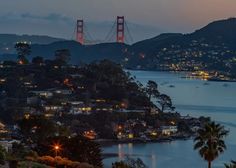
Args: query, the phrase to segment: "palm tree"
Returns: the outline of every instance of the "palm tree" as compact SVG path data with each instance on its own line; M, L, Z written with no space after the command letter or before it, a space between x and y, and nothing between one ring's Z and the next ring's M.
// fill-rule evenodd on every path
M225 164L225 168L236 168L236 161L231 161L231 163L229 164Z
M228 135L228 131L223 128L225 127L221 125L214 122L207 122L204 127L198 130L198 134L194 141L195 142L194 149L199 151L199 155L200 154L202 158L208 162L208 168L211 168L211 163L222 153L223 153L226 148L225 141L224 143L224 138Z

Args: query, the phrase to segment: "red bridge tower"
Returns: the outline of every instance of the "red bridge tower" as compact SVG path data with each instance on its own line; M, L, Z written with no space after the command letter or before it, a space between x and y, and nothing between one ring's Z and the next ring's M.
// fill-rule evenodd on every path
M76 38L77 42L81 43L83 46L84 42L84 21L82 20L77 20L77 25Z
M117 40L116 38L117 43L124 43L125 39L125 21L124 16L117 16Z

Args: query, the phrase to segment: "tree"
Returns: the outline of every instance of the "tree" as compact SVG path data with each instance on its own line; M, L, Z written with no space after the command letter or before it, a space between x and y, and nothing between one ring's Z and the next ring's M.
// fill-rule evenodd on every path
M37 153L33 151L32 151L28 148L23 145L25 144L17 143L13 143L12 146L12 148L9 154L9 159L12 160L20 160L25 159L25 157L29 156L33 157L37 157Z
M112 164L112 168L146 168L148 167L144 164L142 160L138 158L139 159L134 159L127 157L125 160L125 161L116 162Z
M4 148L0 145L0 165L4 165L5 163L6 156L6 152Z
M236 161L231 161L231 163L229 164L225 164L225 168L236 168Z
M43 116L31 116L29 119L25 118L21 120L18 121L18 124L20 128L20 130L26 142L31 142L31 141L35 142L42 141L51 136L54 136L56 132L56 128L54 122L48 119Z
M123 161L121 161L119 162L112 163L112 168L132 168Z
M20 78L20 75L18 73L14 73L11 75L7 76L7 79L5 85L4 83L4 88L6 92L9 97L20 98L21 98L25 97L27 93L22 81Z
M31 51L31 48L29 44L25 42L19 42L15 44L15 49L16 49L19 61L17 62L20 64L26 64L28 63L28 59L26 57L30 55Z
M55 61L60 65L64 65L68 63L70 59L71 55L69 50L67 49L62 49L60 50L56 50L55 52L55 56L56 60Z
M149 100L151 100L151 98L153 95L156 99L158 97L160 93L159 94L158 87L158 86L156 82L154 81L149 80L146 87L146 92L148 96Z
M38 65L40 65L44 63L44 61L43 57L37 56L38 57L34 57L32 60L32 63Z
M16 66L18 64L14 61L9 61L11 60L7 61L7 60L3 62L3 65L6 66Z
M171 110L174 110L174 107L173 107L171 98L167 95L163 94L159 95L161 96L158 96L157 102L161 107L161 112L165 112L164 111L169 109Z
M222 153L226 150L226 146L224 140L224 138L228 135L228 131L224 129L224 126L219 125L221 124L217 124L214 122L207 122L204 127L198 130L197 135L197 136L194 140L195 144L193 149L198 150L201 157L208 162L208 168L211 168L211 163Z

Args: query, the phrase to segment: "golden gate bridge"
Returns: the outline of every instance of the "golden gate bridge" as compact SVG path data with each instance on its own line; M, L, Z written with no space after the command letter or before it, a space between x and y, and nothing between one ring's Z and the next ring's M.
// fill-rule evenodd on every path
M132 43L133 41L132 35L131 34L127 23L124 16L117 16L116 20L113 24L110 30L103 40L95 40L88 30L86 23L81 19L77 20L75 31L75 40L83 45L88 45L100 43L109 43L113 42L122 43Z

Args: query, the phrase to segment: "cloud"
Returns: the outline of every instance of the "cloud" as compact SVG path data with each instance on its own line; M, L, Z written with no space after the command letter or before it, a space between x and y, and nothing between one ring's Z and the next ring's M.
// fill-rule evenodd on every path
M41 20L49 21L58 22L63 22L72 23L73 21L73 19L64 15L59 14L55 13L52 13L44 16L29 14L31 13L24 13L20 15L22 17L20 18L26 19Z
M17 13L8 13L0 16L0 20L23 20L40 21L57 22L61 22L70 23L68 24L75 22L73 18L65 16L66 15L63 15L55 13L51 13L47 15L36 15L29 13L15 14Z

